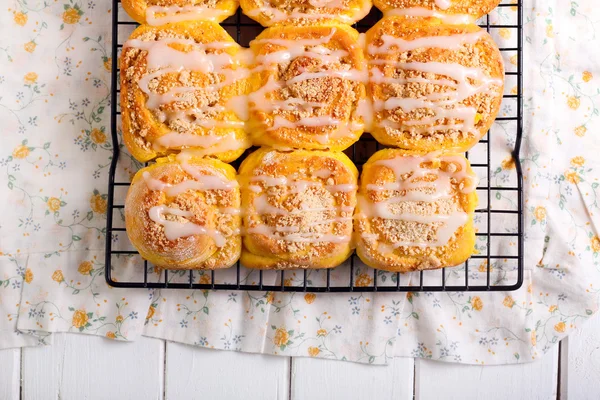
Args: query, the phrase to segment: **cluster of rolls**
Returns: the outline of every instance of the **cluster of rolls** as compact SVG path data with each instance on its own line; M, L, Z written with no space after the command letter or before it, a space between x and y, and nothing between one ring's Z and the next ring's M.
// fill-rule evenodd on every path
M230 267L240 259L245 267L262 269L331 268L343 263L355 250L365 264L380 269L405 272L460 264L472 254L475 238L472 215L477 204L476 177L463 155L486 133L496 117L503 94L504 70L500 52L490 36L473 22L493 8L499 0L379 0L374 2L385 16L364 35L349 26L369 13L371 0L240 0L244 14L268 27L244 49L217 23L236 12L235 0L122 0L123 8L141 24L123 46L120 62L121 109L124 141L131 154L141 162L155 161L134 176L124 205L128 237L143 257L159 267L173 269L214 269ZM388 148L375 153L359 171L344 152L366 132ZM230 164L253 146L261 147L245 157L237 172Z

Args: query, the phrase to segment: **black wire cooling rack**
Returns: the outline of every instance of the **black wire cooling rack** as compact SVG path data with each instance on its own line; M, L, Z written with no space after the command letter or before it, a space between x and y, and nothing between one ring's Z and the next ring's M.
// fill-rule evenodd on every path
M465 263L457 267L403 274L380 271L366 267L354 253L342 266L327 270L256 271L247 269L238 263L230 269L214 271L170 271L158 270L140 257L128 241L123 221L124 197L132 170L127 174L119 173L119 156L126 151L120 142L119 128L120 120L118 74L118 57L123 43L136 25L121 8L120 0L113 0L112 53L111 130L114 150L109 175L105 277L108 284L115 287L139 288L201 289L293 292L327 292L490 291L512 291L521 287L523 280L523 212L522 171L518 156L521 144L523 125L522 95L523 83L523 19L522 2L498 5L496 17L485 16L478 23L496 38L512 38L513 46L500 48L505 60L508 93L504 95L502 110L493 128L467 155L480 179L480 185L477 189L480 200L475 216L477 235L476 253ZM260 25L246 17L239 11L221 24L244 47L263 29ZM360 170L362 165L380 146L370 135L364 134L361 140L346 151ZM496 160L491 148L492 134L507 137L506 143L512 146L512 159ZM355 26L362 33L381 18L381 13L375 9ZM507 17L516 6L516 21Z

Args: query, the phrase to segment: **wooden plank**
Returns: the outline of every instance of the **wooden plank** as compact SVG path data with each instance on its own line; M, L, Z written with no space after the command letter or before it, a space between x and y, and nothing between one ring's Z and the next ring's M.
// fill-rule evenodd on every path
M221 351L195 347L167 341L166 360L166 400L207 399L213 400L241 398L248 399L288 399L289 389L289 373L290 359L286 357L279 357L235 352L231 351Z
M18 400L20 396L21 363L21 349L8 349L4 350L0 350L0 399L5 400Z
M590 399L598 399L600 395L600 316L596 315L580 327L579 327L561 342L561 356L560 391L562 400L571 399L583 400Z
M388 366L362 364L329 360L305 358L294 358L292 365L292 384L291 388L292 400L301 400L305 399L318 400L341 400L356 399L401 400L413 398L414 359L410 358L397 358L392 360Z
M163 399L164 357L164 341L142 337L128 343L114 341L95 336L72 334L55 334L53 346L23 349L23 395L25 400L47 400L81 399L90 400L121 399Z
M453 364L420 359L416 361L415 375L415 400L421 400L444 399L477 400L481 399L492 400L516 399L539 400L557 399L558 360L558 345L551 350L537 362L531 363L494 366L484 366Z

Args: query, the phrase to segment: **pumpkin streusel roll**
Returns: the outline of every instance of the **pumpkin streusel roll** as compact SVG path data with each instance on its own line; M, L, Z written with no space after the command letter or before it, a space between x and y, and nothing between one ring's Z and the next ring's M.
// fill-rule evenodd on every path
M159 267L167 269L217 269L230 267L239 259L241 251L241 238L240 193L235 168L216 159L204 158L171 157L158 159L156 163L137 172L131 184L126 198L125 209L126 230L131 242L143 258Z
M131 154L138 160L143 162L183 150L188 150L196 156L213 156L227 162L235 160L251 145L243 128L246 109L247 80L249 73L245 61L249 53L243 49L216 23L203 21L170 24L159 27L139 26L124 45L120 61L121 73L121 105L124 141Z
M252 92L249 96L249 115L248 126L253 145L281 148L344 150L358 140L364 129L364 118L361 113L366 105L365 81L367 77L363 53L358 43L358 31L343 24L331 22L313 26L277 26L266 29L249 45L255 56L251 80Z
M476 191L477 179L468 162L462 155L414 152L397 149L385 149L374 154L362 168L355 222L357 254L364 263L374 268L396 272L405 272L439 268L458 265L468 259L474 251L475 235L473 224L473 214L478 202Z
M488 33L474 24L448 24L436 18L385 17L366 33L366 51L369 68L369 91L373 106L373 128L371 132L375 139L384 145L420 151L450 150L456 152L466 151L476 144L486 133L493 123L498 113L502 99L504 82L504 67L500 51Z
M244 246L241 261L244 266L258 269L331 268L339 265L351 255L354 247L352 238L353 226L352 221L356 198L358 171L349 158L342 153L334 152L301 150L286 152L262 148L249 155L239 168L239 179L241 186L245 236L243 240Z

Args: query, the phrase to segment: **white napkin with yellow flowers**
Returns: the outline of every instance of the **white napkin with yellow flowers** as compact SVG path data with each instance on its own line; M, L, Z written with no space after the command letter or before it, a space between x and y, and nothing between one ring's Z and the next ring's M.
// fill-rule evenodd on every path
M141 334L212 348L285 355L319 357L369 363L384 363L392 356L424 357L458 362L495 364L533 361L598 310L600 286L598 222L598 144L593 135L600 125L597 106L600 94L600 39L593 22L600 19L600 12L594 0L571 2L551 0L525 2L525 139L521 156L525 173L525 284L513 293L297 294L238 292L121 290L107 287L103 278L108 164L113 146L109 139L110 20L112 11L108 1L23 2L11 0L0 12L0 110L3 142L0 165L4 177L0 193L5 208L0 221L0 348L51 343L51 332L70 332L99 335L118 340L134 340ZM499 121L492 130L494 185L514 184L514 163L509 156L516 134L509 122ZM517 30L502 28L492 30L501 47L515 46ZM514 265L500 261L491 266L495 279L514 280ZM516 7L496 9L491 18L493 25L516 21ZM475 281L487 266L474 263L470 273ZM135 166L124 157L121 173L132 174ZM505 101L500 115L514 113L515 103ZM356 277L363 285L370 285L366 268ZM515 70L518 57L507 55L506 67ZM506 84L510 90L517 84L509 79ZM505 220L507 230L515 222Z

